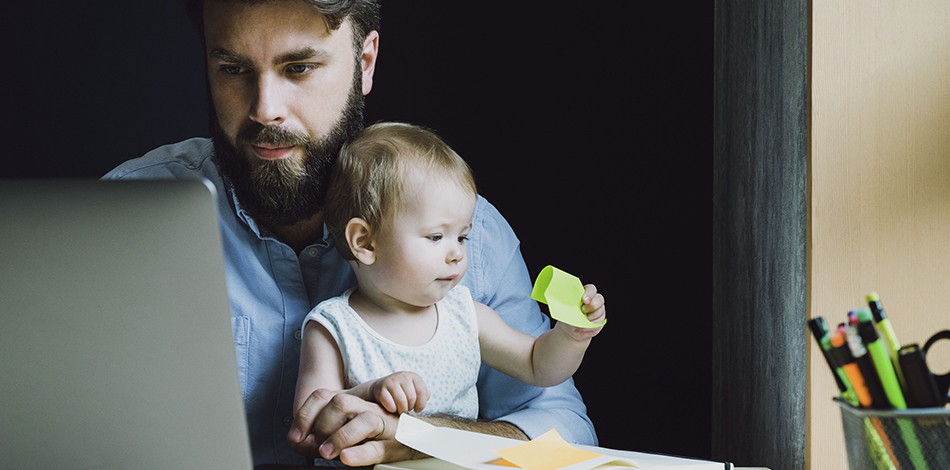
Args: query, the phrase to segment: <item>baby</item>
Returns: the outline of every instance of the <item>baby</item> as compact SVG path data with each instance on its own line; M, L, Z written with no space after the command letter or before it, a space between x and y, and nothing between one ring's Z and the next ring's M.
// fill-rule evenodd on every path
M366 128L344 147L334 169L324 218L337 246L352 267L359 285L316 306L304 320L301 358L294 410L317 388L343 391L380 404L390 413L422 412L476 418L478 413L476 382L481 362L534 386L552 386L567 380L576 371L591 340L603 328L578 328L560 322L537 338L509 327L494 310L473 300L468 288L459 284L467 268L466 240L471 230L477 192L470 167L434 133L420 127L397 123L379 123ZM604 298L593 285L586 285L582 309L590 321L600 324L605 318Z

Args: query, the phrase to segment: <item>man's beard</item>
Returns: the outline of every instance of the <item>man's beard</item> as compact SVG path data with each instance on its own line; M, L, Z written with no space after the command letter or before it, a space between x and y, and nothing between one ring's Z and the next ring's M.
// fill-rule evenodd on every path
M266 227L289 226L313 216L323 208L329 183L330 172L343 144L363 127L364 98L361 92L361 76L356 74L342 115L327 134L315 142L305 133L293 131L277 126L266 126L253 122L241 128L236 137L236 143L229 140L220 125L211 105L211 125L216 163L225 183L233 190L242 208L258 223ZM243 147L253 143L262 143L283 147L300 145L304 147L305 153L303 159L262 160L255 157L250 159L237 150L238 146Z

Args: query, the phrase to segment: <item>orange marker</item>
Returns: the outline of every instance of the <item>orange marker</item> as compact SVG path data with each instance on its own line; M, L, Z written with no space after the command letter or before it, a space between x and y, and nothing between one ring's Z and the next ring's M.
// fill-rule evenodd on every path
M872 404L871 396L863 377L853 356L846 342L846 336L842 328L838 328L831 336L832 353L837 364L841 366L848 378L858 398L861 405L866 408L870 408Z

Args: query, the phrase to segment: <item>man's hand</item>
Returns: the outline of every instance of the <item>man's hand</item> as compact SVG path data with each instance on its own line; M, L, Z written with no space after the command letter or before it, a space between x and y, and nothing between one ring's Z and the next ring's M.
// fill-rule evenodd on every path
M326 459L340 458L343 463L350 466L364 466L379 463L420 458L425 456L401 444L394 439L399 417L387 412L378 405L349 394L317 388L305 401L297 412L287 438L290 445L296 452L310 456L319 456Z

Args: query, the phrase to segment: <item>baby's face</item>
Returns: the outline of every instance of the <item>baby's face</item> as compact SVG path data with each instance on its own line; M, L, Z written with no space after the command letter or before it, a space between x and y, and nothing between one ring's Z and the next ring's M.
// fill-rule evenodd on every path
M375 277L378 289L410 305L421 307L430 305L442 299L450 289L457 285L465 273L467 266L466 240L471 229L476 197L470 190L449 179L439 176L417 177L408 184L405 199L388 224L381 228L376 239L376 261L373 266L383 275Z

